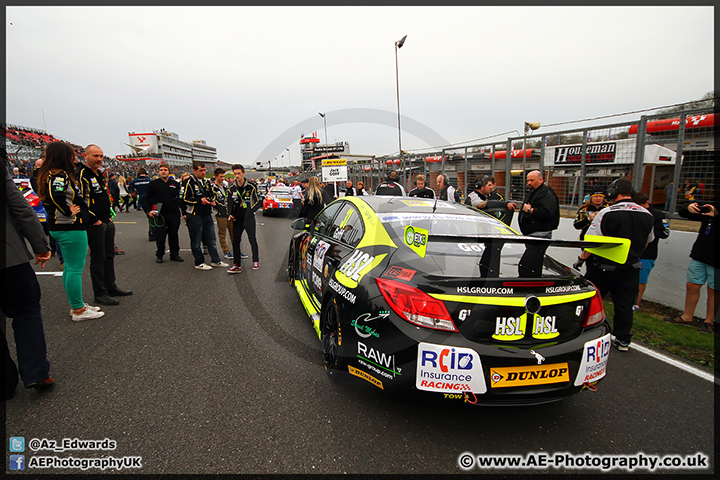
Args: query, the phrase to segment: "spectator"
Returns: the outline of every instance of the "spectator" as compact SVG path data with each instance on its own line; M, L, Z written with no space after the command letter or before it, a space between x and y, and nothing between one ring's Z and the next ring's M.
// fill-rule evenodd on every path
M391 170L385 182L382 182L377 188L374 195L404 196L406 195L405 189L398 182L398 172L395 170Z
M39 196L44 202L47 212L48 227L50 234L62 248L65 261L62 277L63 285L71 307L70 315L73 322L101 318L104 314L98 307L90 306L84 302L82 292L82 273L85 266L88 248L88 225L89 217L87 193L76 176L77 157L71 147L61 142L49 143L46 149L46 158L38 175Z
M108 175L108 190L112 198L112 207L113 211L116 208L120 209L119 200L120 202L120 191L118 182L116 174L113 172Z
M136 199L136 210L138 211L143 209L145 204L144 199L147 187L151 180L148 176L146 171L142 166L138 170L138 175L130 184L131 188L137 194ZM147 217L148 227L148 241L155 241L155 240L150 220L150 217Z
M589 200L578 209L573 225L576 230L582 230L578 239L583 240L586 233L590 225L598 212L608 206L608 204L605 200L605 197L603 189L599 187L593 187Z
M360 180L357 184L357 195L359 196L368 195L365 189L365 186L363 182L361 181Z
M640 261L642 265L639 275L639 288L637 300L633 306L633 311L637 311L644 295L647 285L650 273L654 267L658 254L658 246L659 240L668 238L670 234L669 224L663 212L654 208L650 203L648 195L642 192L638 192L633 197L633 202L643 207L650 212L654 220L653 226L654 240L649 243L645 249L640 255Z
M230 266L221 260L216 248L214 225L212 217L212 207L215 206L214 195L208 181L205 179L206 167L203 162L193 161L193 174L189 176L182 187L183 192L182 201L185 207L187 225L190 238L191 248L195 262L195 269L207 271L215 267L226 267ZM205 245L211 258L210 265L206 264L201 244Z
M691 260L687 270L685 306L682 314L678 317L666 317L665 320L671 323L689 324L693 322L694 312L700 297L700 291L702 286L707 283L707 307L705 319L699 330L704 333L713 333L717 314L717 305L714 299L716 292L714 275L716 267L715 258L715 246L714 219L717 215L718 211L714 205L710 204L700 205L696 201L678 210L680 216L687 219L701 222L697 238L693 245L690 255Z
M291 218L297 218L302 207L303 189L300 183L296 181L292 183L291 190L293 206L289 216ZM302 180L305 181L305 179Z
M257 187L245 179L245 170L242 165L237 164L232 166L235 179L228 192L228 219L234 221L233 252L235 256L234 265L226 272L231 273L241 273L241 256L240 245L242 232L246 230L252 253L252 266L253 270L259 269L259 258L258 245L256 237L256 224L254 214L261 205Z
M162 263L165 250L165 240L167 236L170 253L170 260L180 262L184 261L179 255L179 241L178 234L180 223L180 184L169 176L170 172L168 165L162 164L159 168L159 178L151 181L146 191L144 208L147 211L153 225L156 244L156 263Z
M415 182L416 188L412 189L408 194L409 197L414 197L434 199L436 196L434 190L427 188L426 183L426 177L421 174L416 176Z
M49 375L50 364L47 359L47 351L40 305L41 291L35 272L28 260L35 258L35 264L40 263L42 268L51 255L49 245L34 211L11 179L6 168L3 168L3 184L2 193L4 217L5 254L0 269L4 287L0 300L0 311L12 321L19 371L11 356L3 328L3 338L5 346L5 400L11 399L14 395L20 376L26 388L48 389L56 383ZM26 238L33 250L34 256L27 249ZM7 163L7 155L3 147L3 163Z
M129 213L129 209L130 195L127 189L125 176L120 175L117 180L119 194L117 195L123 200L123 204L118 206L121 213L124 206L127 214Z
M95 302L105 305L118 305L119 301L111 297L132 295L132 291L121 290L116 284L116 280L114 264L115 248L115 225L112 219L112 210L105 179L100 170L103 162L103 151L99 146L92 144L86 147L84 155L86 163L80 166L79 173L79 180L84 193L89 199L89 217L87 235L91 256L90 271L95 298Z
M518 221L520 229L523 235L549 239L552 238L552 231L558 228L560 216L558 197L552 188L545 184L542 174L539 170L533 170L526 175L527 185L529 190L525 197ZM544 255L548 246L528 244L524 253L518 265L520 277L541 277Z
M127 204L127 212L129 212L130 208L134 206L137 211L137 192L132 188L133 177L128 175L126 179L126 188L130 197L130 201Z
M346 180L346 185L345 196L357 196L357 192L351 180Z
M665 186L664 191L666 197L665 206L665 210L666 212L670 212L672 198L676 195L675 187L673 182L671 182Z
M299 215L300 218L306 218L306 223L312 222L317 215L331 200L327 194L327 192L320 188L320 185L317 177L310 177L308 184L308 187L305 192L303 205Z

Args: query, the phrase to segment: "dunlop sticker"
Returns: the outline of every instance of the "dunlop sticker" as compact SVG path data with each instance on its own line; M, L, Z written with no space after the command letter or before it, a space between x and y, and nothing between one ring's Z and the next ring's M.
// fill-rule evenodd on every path
M537 385L569 382L568 363L557 364L516 367L499 367L490 369L491 387L496 388Z

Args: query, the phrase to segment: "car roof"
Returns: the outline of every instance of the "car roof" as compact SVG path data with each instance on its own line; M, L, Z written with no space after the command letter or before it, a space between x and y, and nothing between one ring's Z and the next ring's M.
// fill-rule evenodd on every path
M414 197L389 196L377 195L372 195L368 196L358 196L357 198L365 202L377 213L403 212L412 213L432 213L436 200ZM442 200L437 200L437 207L434 213L446 213L459 214L475 216L479 215L483 215L483 213L469 208L464 205L453 202L449 202Z

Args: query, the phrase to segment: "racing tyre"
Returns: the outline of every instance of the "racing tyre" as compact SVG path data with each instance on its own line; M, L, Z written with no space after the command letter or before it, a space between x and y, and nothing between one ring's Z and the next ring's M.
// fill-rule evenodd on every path
M340 348L342 341L339 318L338 308L334 299L330 299L325 305L322 310L320 323L321 337L323 352L323 362L328 374L332 375L340 369Z
M288 281L290 285L293 285L295 278L296 280L295 257L295 246L293 241L290 245L288 259L288 265L287 269L288 275Z

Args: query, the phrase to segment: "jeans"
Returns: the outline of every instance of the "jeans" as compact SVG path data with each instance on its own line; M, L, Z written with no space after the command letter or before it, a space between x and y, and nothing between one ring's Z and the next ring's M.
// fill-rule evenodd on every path
M214 224L213 219L211 214L201 215L195 215L187 214L187 224L190 240L192 252L196 266L205 263L205 258L202 252L201 244L205 244L206 247L213 263L218 263L221 261L216 248Z
M79 309L83 307L84 303L82 295L82 274L85 267L88 245L88 233L84 230L73 230L69 231L51 231L50 234L57 242L59 247L58 252L62 248L65 260L62 277L63 286L66 292L71 308L75 309Z
M47 359L45 338L40 306L41 290L34 270L28 262L0 270L5 289L0 296L0 309L3 315L2 321L4 326L6 317L13 319L12 325L14 334L19 368L19 377L17 367L10 354L6 338L3 332L3 338L5 346L5 379L6 399L12 398L20 376L26 385L48 379L50 365Z

